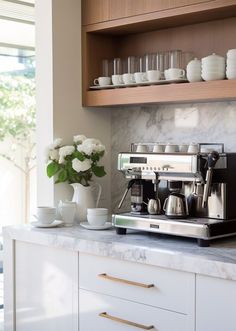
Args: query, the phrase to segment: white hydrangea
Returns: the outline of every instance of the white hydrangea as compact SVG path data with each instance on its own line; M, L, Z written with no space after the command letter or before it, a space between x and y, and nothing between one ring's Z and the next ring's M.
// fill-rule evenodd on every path
M50 160L53 161L58 161L59 159L59 153L58 149L51 149L47 148L45 152L46 159L46 163L50 161Z
M56 139L55 139L53 143L49 145L49 149L51 150L61 147L62 142L62 138L58 138Z
M73 140L75 144L81 144L88 138L86 136L82 135L77 135L73 137Z
M83 161L81 161L77 159L73 159L72 163L72 167L75 171L79 172L83 172L91 168L91 160L87 159L86 159Z
M75 147L73 146L63 146L65 147L61 147L59 150L59 162L60 164L64 163L65 159L66 156L70 155L75 151Z
M87 138L89 139L84 140L84 142L80 145L77 146L77 150L80 152L84 153L89 156L93 153L97 153L100 152L105 151L105 146L101 144L101 142L99 140L95 139Z

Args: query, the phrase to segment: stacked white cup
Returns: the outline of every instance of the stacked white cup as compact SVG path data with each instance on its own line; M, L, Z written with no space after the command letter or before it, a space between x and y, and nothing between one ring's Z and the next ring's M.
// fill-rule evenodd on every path
M226 77L229 79L236 79L236 49L229 49L227 53L227 62L226 73Z
M202 58L202 71L201 75L203 79L203 80L208 81L216 80L220 80L225 78L225 58L214 53L213 54L204 58Z

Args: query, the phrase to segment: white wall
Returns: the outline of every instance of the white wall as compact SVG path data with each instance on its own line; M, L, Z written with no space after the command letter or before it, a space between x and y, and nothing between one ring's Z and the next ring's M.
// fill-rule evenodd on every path
M90 137L99 138L105 145L108 153L104 159L105 168L109 174L99 181L103 184L102 206L110 206L110 137L111 135L110 110L92 109L82 109L81 84L81 0L36 0L36 29L37 33L36 44L37 64L36 62L37 78L36 87L37 85L38 141L38 204L48 204L57 203L59 199L71 198L72 190L68 184L60 184L53 187L52 182L45 176L45 167L43 155L43 151L46 145L51 142L53 137L63 137L66 143L70 143L74 134L84 134Z

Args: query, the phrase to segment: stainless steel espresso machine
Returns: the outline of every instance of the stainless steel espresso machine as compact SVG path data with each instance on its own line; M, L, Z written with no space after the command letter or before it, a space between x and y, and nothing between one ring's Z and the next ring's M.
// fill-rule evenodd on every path
M119 153L118 158L118 170L122 172L128 181L127 188L118 207L120 209L129 190L131 191L130 211L113 215L113 223L118 234L126 234L127 229L133 229L171 235L197 238L199 246L209 246L210 240L236 234L236 153L224 153L224 144L198 144L198 152L194 153L159 153L151 152L152 144L148 144L150 151L146 152L135 152L136 144L132 144L131 152Z

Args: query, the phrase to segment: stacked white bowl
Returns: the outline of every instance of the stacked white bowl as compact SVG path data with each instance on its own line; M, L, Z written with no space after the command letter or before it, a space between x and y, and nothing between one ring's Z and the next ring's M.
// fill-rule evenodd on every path
M214 53L213 54L204 58L202 58L202 70L201 75L203 79L203 80L207 81L216 80L220 80L225 78L225 58Z
M201 75L201 61L196 58L195 59L189 62L186 69L187 69L187 78L189 82L198 82L202 80Z
M227 62L226 73L226 77L229 79L236 79L236 49L229 49L227 53Z

